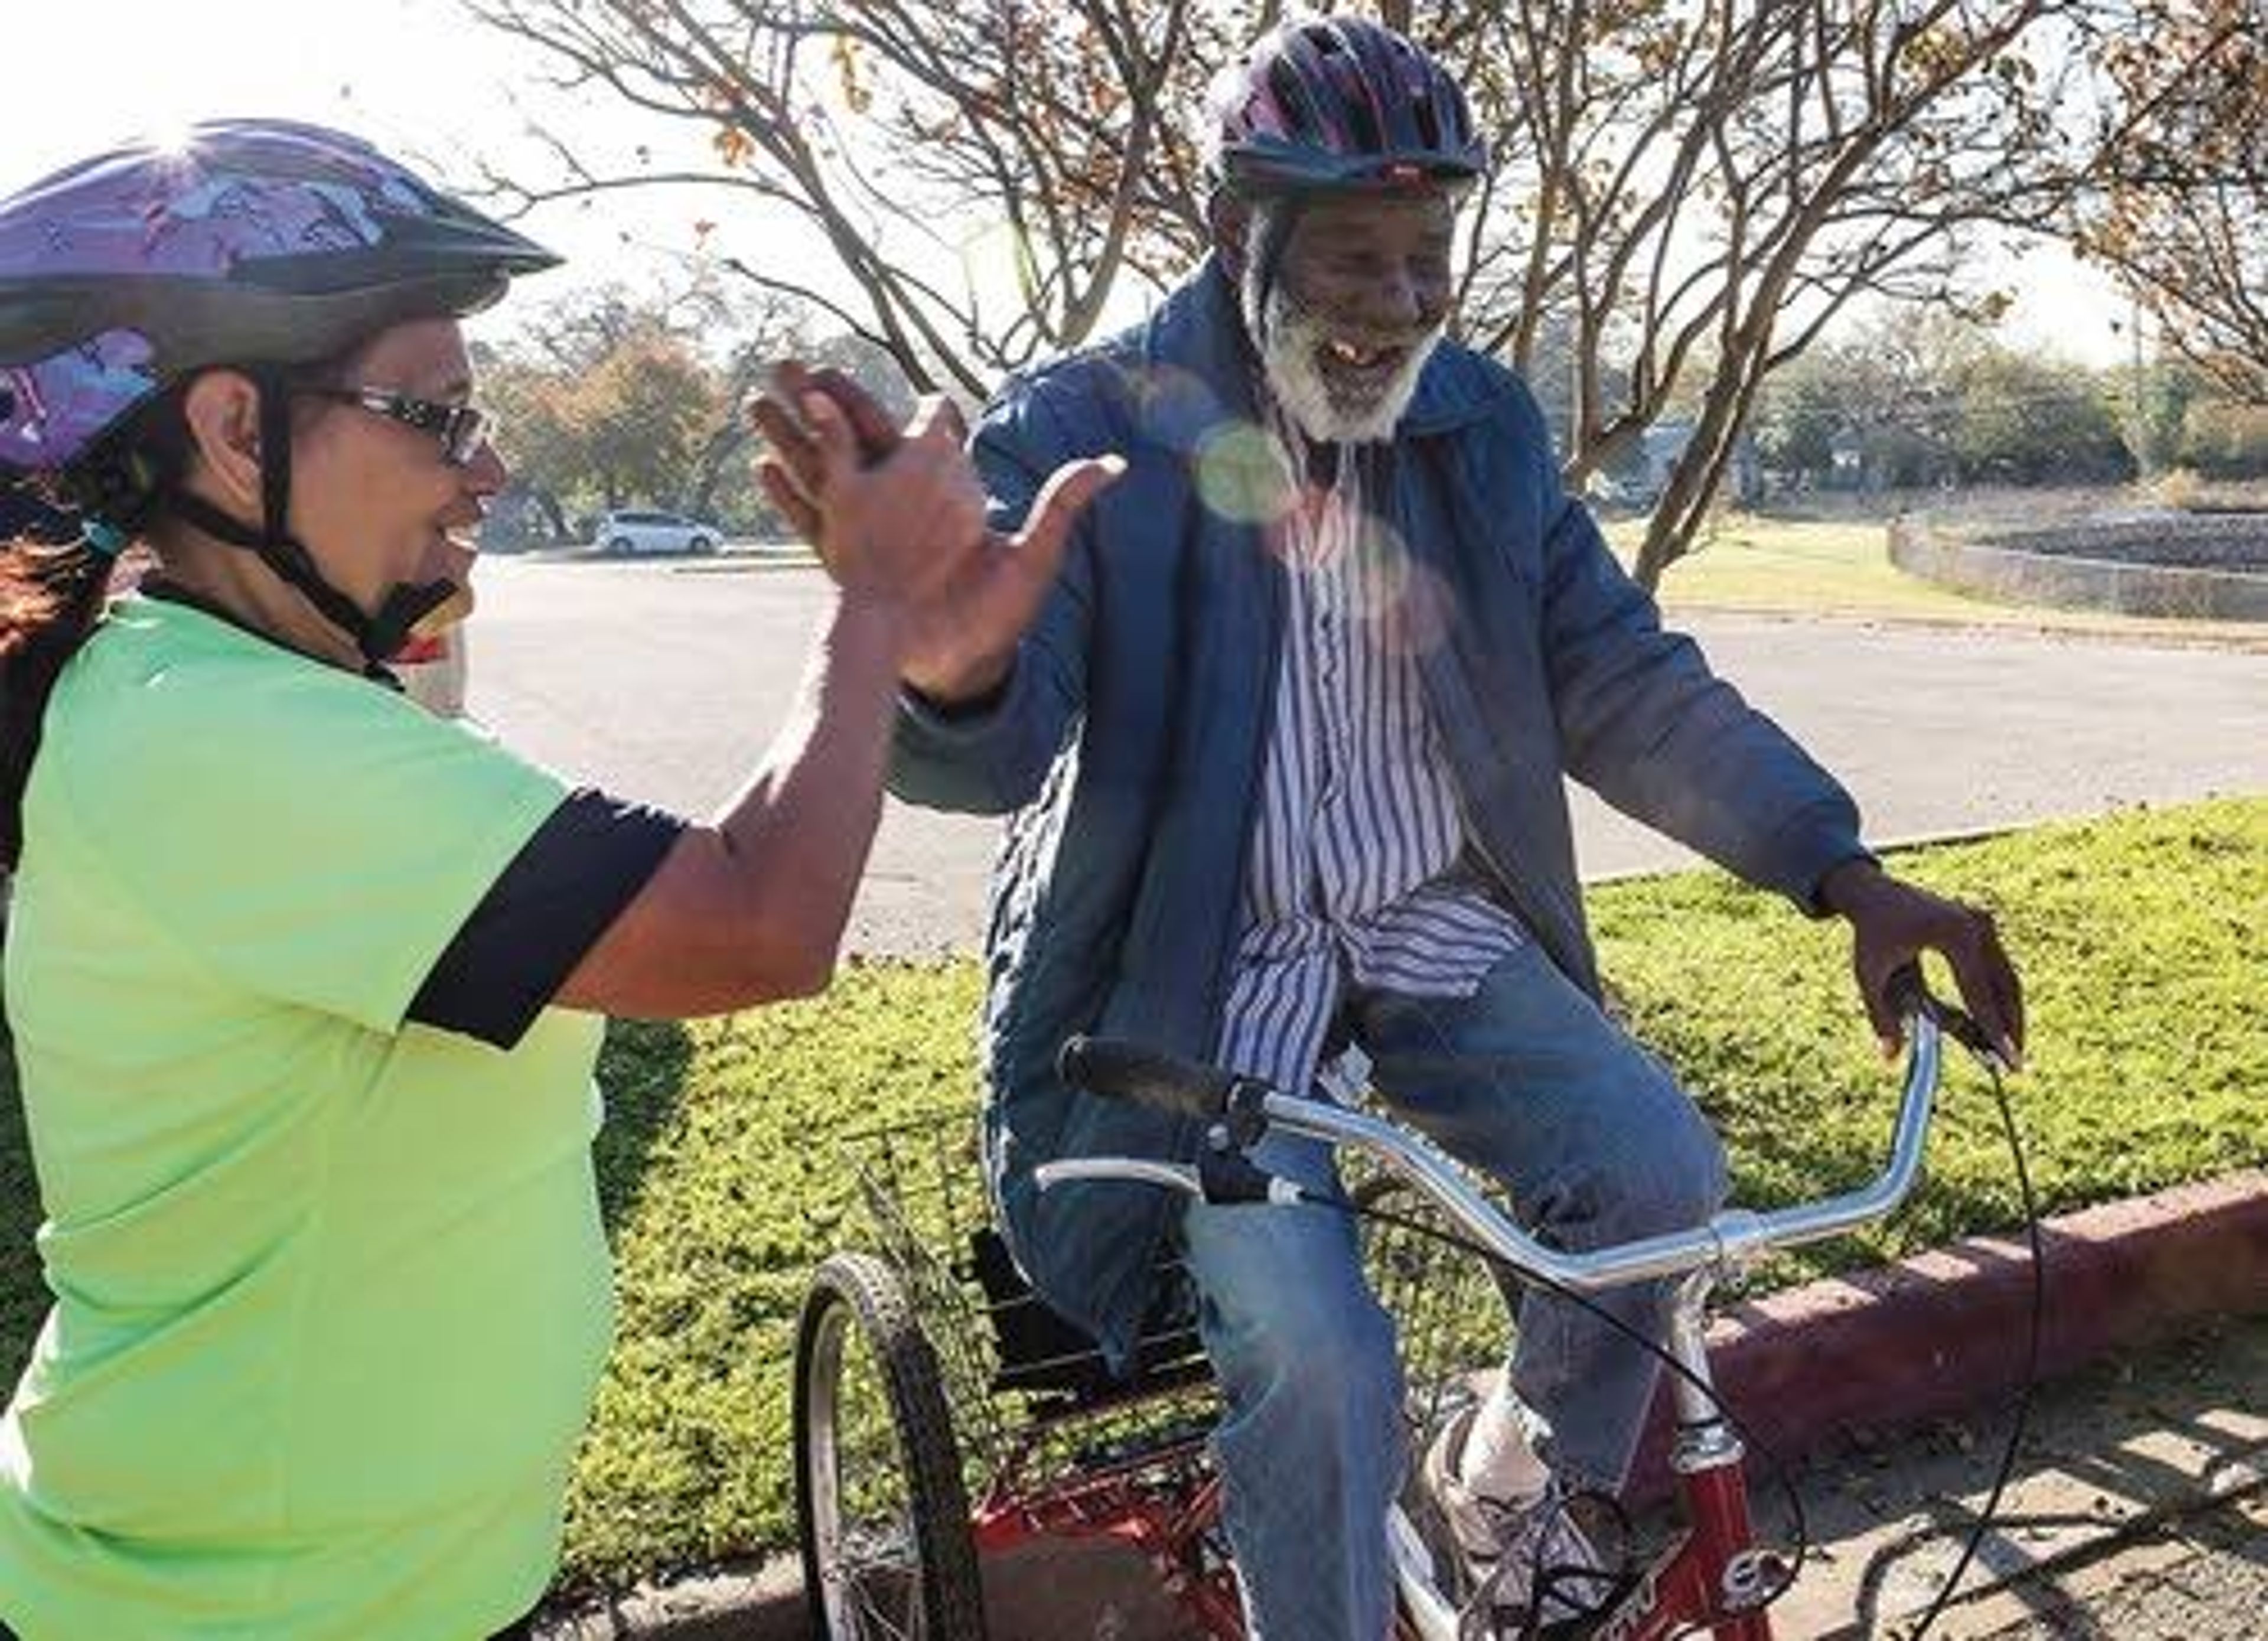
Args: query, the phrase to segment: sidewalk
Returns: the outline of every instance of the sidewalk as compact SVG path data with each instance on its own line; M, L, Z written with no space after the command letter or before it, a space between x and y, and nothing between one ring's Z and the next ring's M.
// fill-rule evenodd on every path
M2034 1397L2018 1462L1993 1521L1931 1641L2231 1641L2263 1633L2268 1569L2259 1564L2257 1522L2268 1511L2268 1314L2212 1325L2175 1343L2121 1354L2049 1386ZM1825 1450L1797 1479L1812 1540L1803 1578L1774 1611L1780 1634L1790 1641L1859 1641L1909 1634L1952 1571L1999 1467L2013 1417L2013 1396L2004 1395L1960 1418L1936 1419L1893 1441L1870 1431ZM2195 1571L2213 1567L2216 1546L2251 1536L2251 1560L2219 1552L2230 1564L2206 1578ZM1767 1496L1758 1503L1770 1531L1784 1532L1785 1509Z
M2023 1467L1958 1609L1933 1635L1985 1637L2021 1618L2049 1576L2095 1564L2110 1544L2259 1495L2268 1464L2268 1319L2230 1326L2183 1383L2174 1369L2137 1370L2134 1353L2228 1318L2268 1318L2268 1172L2254 1171L2046 1220L2040 1404ZM1801 1480L1817 1559L1782 1608L1781 1633L1800 1641L1880 1634L1895 1616L1918 1612L1944 1578L1996 1460L2022 1362L2031 1292L2021 1241L1987 1237L1732 1308L1712 1328L1720 1389L1785 1460L1814 1460ZM1133 1553L1113 1546L1063 1545L988 1564L993 1641L1056 1641L1107 1634L1116 1641L1173 1641L1185 1634ZM808 1634L792 1556L747 1572L638 1594L608 1612L556 1621L539 1632L548 1641L666 1637L671 1641L797 1641ZM1640 1498L1661 1495L1665 1433L1658 1416L1635 1486ZM1782 1508L1759 1487L1759 1520L1781 1532ZM2200 1346L2176 1346L2152 1362L2198 1359Z

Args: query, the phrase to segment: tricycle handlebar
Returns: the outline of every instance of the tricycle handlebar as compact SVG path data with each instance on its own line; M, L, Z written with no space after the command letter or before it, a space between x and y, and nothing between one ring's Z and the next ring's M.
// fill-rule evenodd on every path
M1943 1006L1915 991L1906 1011L1909 1052L1889 1159L1875 1180L1847 1194L1764 1212L1727 1209L1702 1225L1580 1253L1552 1248L1532 1238L1476 1188L1455 1163L1429 1141L1393 1122L1326 1101L1288 1094L1257 1080L1101 1039L1073 1038L1060 1061L1067 1080L1091 1091L1214 1120L1205 1142L1214 1154L1239 1152L1270 1128L1366 1153L1428 1196L1467 1235L1514 1269L1585 1292L1694 1270L1733 1267L1761 1251L1824 1240L1887 1216L1910 1194L1918 1178L1941 1068ZM1136 1180L1223 1200L1207 1187L1220 1177L1257 1180L1278 1188L1239 1191L1227 1200L1296 1199L1300 1193L1251 1169L1228 1177L1217 1169L1112 1157L1043 1163L1035 1173L1041 1189L1076 1181Z

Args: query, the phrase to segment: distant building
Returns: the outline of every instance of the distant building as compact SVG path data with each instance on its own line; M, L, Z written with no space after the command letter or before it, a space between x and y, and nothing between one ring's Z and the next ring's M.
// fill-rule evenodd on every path
M1668 417L1648 427L1613 469L1597 476L1591 487L1596 497L1613 504L1649 510L1667 489L1675 467L1691 441L1696 428L1690 417ZM1745 431L1737 438L1723 482L1732 498L1744 505L1760 499L1764 492L1762 468L1753 439Z

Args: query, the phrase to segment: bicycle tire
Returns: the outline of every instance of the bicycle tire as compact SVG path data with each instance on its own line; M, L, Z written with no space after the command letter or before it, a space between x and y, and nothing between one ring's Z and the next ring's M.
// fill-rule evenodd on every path
M845 1252L830 1256L814 1271L799 1321L794 1366L793 1435L799 1541L811 1633L828 1641L986 1641L983 1593L958 1450L939 1365L895 1270L874 1255Z

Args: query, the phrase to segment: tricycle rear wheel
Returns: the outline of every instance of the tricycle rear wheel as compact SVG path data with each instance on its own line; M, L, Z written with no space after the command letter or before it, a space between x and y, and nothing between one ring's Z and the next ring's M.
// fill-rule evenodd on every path
M836 1254L818 1267L803 1309L795 1358L793 1425L800 1548L813 1634L833 1641L985 1641L983 1593L957 1446L939 1365L895 1269L872 1255Z

